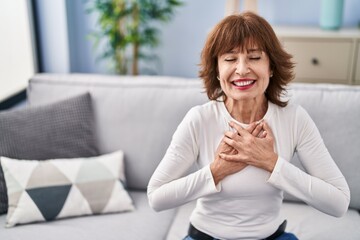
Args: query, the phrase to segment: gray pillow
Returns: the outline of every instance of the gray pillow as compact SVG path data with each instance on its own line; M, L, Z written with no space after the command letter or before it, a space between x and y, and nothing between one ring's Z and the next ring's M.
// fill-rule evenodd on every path
M48 105L5 111L0 113L0 156L21 159L35 159L39 160L59 158L71 158L96 156L100 154L97 147L94 125L94 117L90 94L87 93ZM7 213L8 202L6 186L2 169L0 164L0 214Z

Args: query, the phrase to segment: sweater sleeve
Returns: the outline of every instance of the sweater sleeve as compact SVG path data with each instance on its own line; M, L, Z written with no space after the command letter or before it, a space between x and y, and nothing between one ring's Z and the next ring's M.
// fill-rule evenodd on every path
M210 166L207 165L197 171L188 175L185 175L198 158L198 139L200 118L197 109L193 108L188 113L178 127L174 134L169 147L165 155L149 181L147 192L150 206L157 211L165 210L179 206L196 199L218 191L216 187L210 170Z
M295 139L297 143L296 149L300 160L307 172L303 171L281 157L280 156L268 182L300 199L317 209L332 216L340 217L345 214L348 208L350 200L350 191L347 182L328 151L315 124L307 113L302 107L297 108L294 132Z

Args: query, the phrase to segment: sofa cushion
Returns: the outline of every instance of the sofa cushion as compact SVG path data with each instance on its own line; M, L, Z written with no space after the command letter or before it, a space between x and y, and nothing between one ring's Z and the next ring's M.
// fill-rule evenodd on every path
M360 239L360 216L358 211L350 209L348 211L342 218L336 218L325 214L305 204L299 203L284 203L281 210L281 214L288 222L286 230L295 234L298 238L302 240L325 239L329 240L348 239Z
M354 210L350 210L341 218L336 218L325 214L303 203L293 203L287 202L282 204L281 215L288 221L286 231L294 233L299 239L304 240L325 239L329 240L348 239L359 239L360 235L360 216L358 211ZM187 233L191 213L195 206L196 202L194 201L182 206L178 208L176 215L167 235L166 240L175 240L182 239Z
M18 109L0 112L0 156L21 159L39 159L81 157L85 157L98 155L96 140L94 129L94 118L91 98L89 93L82 94L63 101L47 105L45 100L42 106ZM6 187L0 164L0 214L7 212L7 202Z
M25 239L48 240L100 240L98 239L110 240L129 239L133 240L156 239L156 240L165 239L166 234L174 216L175 210L170 210L157 213L150 208L148 204L146 192L140 192L134 191L129 193L137 210L129 212L72 218L48 222L42 222L35 224L29 224L18 227L4 229L0 229L0 239L13 240ZM0 226L4 226L5 222L5 214L0 217Z
M192 212L196 205L196 201L192 201L182 206L178 207L173 222L170 227L167 235L166 240L176 240L183 239L187 234L190 222L190 217Z
M48 221L66 217L127 211L134 210L131 199L124 188L123 182L125 182L123 162L123 151L118 151L107 155L88 158L64 159L55 159L39 161L35 160L17 160L4 157L0 157L7 186L7 190L9 202L6 227L10 227L20 224L43 221Z
M328 149L334 160L344 175L350 188L351 196L350 208L360 209L360 189L358 185L360 181L360 176L359 172L360 166L360 152L359 148L360 144L360 123L359 119L360 113L360 86L351 86L328 84L299 84L292 84L289 94L291 101L298 103L305 108L316 124ZM295 156L292 162L296 165L306 170L306 166L302 166L297 156ZM293 197L285 193L285 200L298 200Z
M79 74L64 75L52 74L41 74L33 77L30 81L30 85L28 89L28 97L30 105L34 106L50 101L56 101L62 98L77 94L84 91L90 92L93 100L96 120L96 125L99 135L99 148L102 154L119 149L124 150L126 165L126 176L129 188L145 190L152 174L162 158L169 144L174 131L186 113L192 106L206 102L208 98L203 93L202 82L198 79L185 80L181 78L156 76L122 76Z

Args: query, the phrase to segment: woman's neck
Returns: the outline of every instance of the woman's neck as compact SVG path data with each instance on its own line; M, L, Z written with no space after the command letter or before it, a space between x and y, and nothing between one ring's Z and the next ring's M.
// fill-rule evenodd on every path
M238 121L242 123L249 124L253 122L261 120L267 112L268 104L266 97L265 96L261 98L257 98L246 100L240 100L240 101L232 99L227 98L225 101L225 105L228 111L233 118Z

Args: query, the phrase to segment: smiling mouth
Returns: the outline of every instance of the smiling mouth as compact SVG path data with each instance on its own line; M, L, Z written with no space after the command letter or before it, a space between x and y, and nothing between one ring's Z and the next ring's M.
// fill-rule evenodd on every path
M236 81L232 82L232 84L238 87L242 87L249 86L255 83L255 80L248 80L246 81Z

